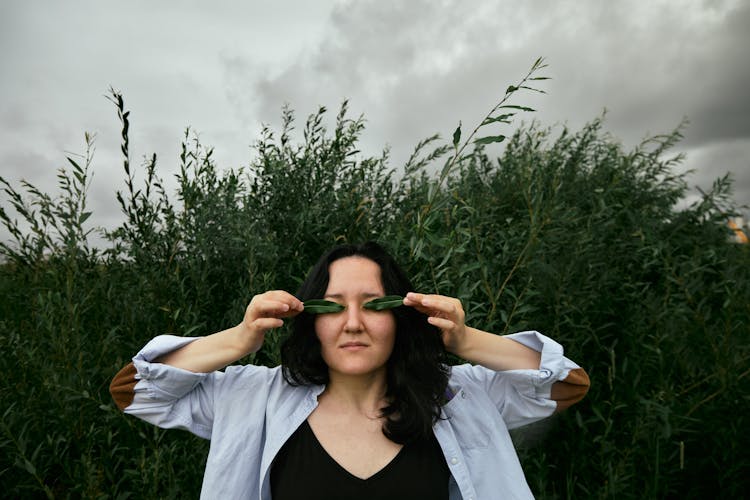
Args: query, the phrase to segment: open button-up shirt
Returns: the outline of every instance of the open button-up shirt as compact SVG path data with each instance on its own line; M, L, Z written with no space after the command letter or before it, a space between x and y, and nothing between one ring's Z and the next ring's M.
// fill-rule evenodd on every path
M315 408L324 386L291 386L284 380L280 367L268 368L251 365L231 366L213 373L196 373L151 361L196 339L162 334L149 342L113 380L110 391L122 411L161 427L184 429L211 441L201 494L202 499L271 499L270 471L274 458L285 442ZM579 366L563 356L563 347L538 332L529 331L506 336L542 353L539 369L498 371L467 364L452 367L449 384L450 401L442 407L442 417L433 428L451 473L449 488L451 500L529 499L533 497L525 479L508 430L539 420L581 399L588 389L588 376Z

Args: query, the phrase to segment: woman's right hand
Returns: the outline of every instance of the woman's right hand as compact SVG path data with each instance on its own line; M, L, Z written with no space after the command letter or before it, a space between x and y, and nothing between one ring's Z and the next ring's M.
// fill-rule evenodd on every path
M303 303L290 293L282 290L273 290L254 296L246 309L244 317L239 329L244 350L248 353L257 352L262 346L266 332L272 329L282 327L284 318L293 317L300 313L303 309Z
M247 307L243 321L236 326L198 339L176 350L161 356L155 361L198 373L208 373L222 368L261 348L266 331L283 325L283 318L295 316L303 309L303 304L292 295L284 291L270 291L255 296Z

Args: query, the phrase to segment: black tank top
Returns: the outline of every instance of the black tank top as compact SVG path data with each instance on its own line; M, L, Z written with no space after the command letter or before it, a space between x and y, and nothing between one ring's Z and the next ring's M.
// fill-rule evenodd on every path
M367 479L358 478L344 469L329 455L318 441L306 420L286 442L275 459L271 471L271 488L273 500L342 500L423 499L448 500L449 470L440 447L434 435L427 439L405 445L391 462Z

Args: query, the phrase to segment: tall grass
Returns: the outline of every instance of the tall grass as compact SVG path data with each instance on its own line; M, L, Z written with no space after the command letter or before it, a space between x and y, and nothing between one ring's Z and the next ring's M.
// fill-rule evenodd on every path
M499 159L487 156L483 143L502 141L498 133L461 140L460 127L447 144L435 136L419 143L404 168L393 168L386 154L367 158L356 150L364 121L349 116L344 102L330 131L324 127L325 108L307 118L296 139L294 112L284 109L281 130L264 129L256 143L257 159L245 170L218 169L211 150L186 131L180 156L177 193L167 193L160 182L155 155L138 168L131 165L128 138L130 116L119 93L111 93L121 123L124 184L117 196L125 221L107 234L109 248L92 248L85 195L90 181L92 137L86 136L88 153L58 173L59 192L53 197L22 181L19 187L0 177L7 200L0 217L13 239L1 244L0 389L0 490L10 497L85 498L172 498L198 495L208 444L185 433L162 431L116 411L106 390L111 377L148 339L162 332L203 335L237 323L251 295L274 287L293 291L322 250L338 242L376 239L386 243L405 265L420 290L460 296L467 308L468 323L501 334L533 327L554 337L589 371L593 384L589 397L569 411L515 435L528 479L538 498L701 498L742 496L748 487L748 383L750 291L748 247L729 243L724 221L730 211L730 179L720 178L698 203L678 212L674 206L686 193L685 177L674 169L682 158L669 155L681 132L654 137L628 152L604 132L599 118L577 131L525 126L508 135L507 147ZM283 330L269 337L262 350L242 362L276 365ZM484 127L504 127L519 108L497 108ZM502 105L530 80L510 87L497 105Z

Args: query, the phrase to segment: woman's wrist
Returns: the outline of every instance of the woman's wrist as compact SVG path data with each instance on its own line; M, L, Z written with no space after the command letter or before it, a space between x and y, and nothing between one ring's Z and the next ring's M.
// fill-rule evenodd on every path
M231 338L232 340L230 349L233 349L236 353L239 359L247 355L258 351L262 345L262 341L259 343L257 339L258 335L245 321L243 321L233 328L229 329Z
M454 336L452 340L454 341L451 346L446 345L446 349L451 353L463 359L470 360L477 334L480 333L478 330L468 326L465 326L463 335L458 336Z

